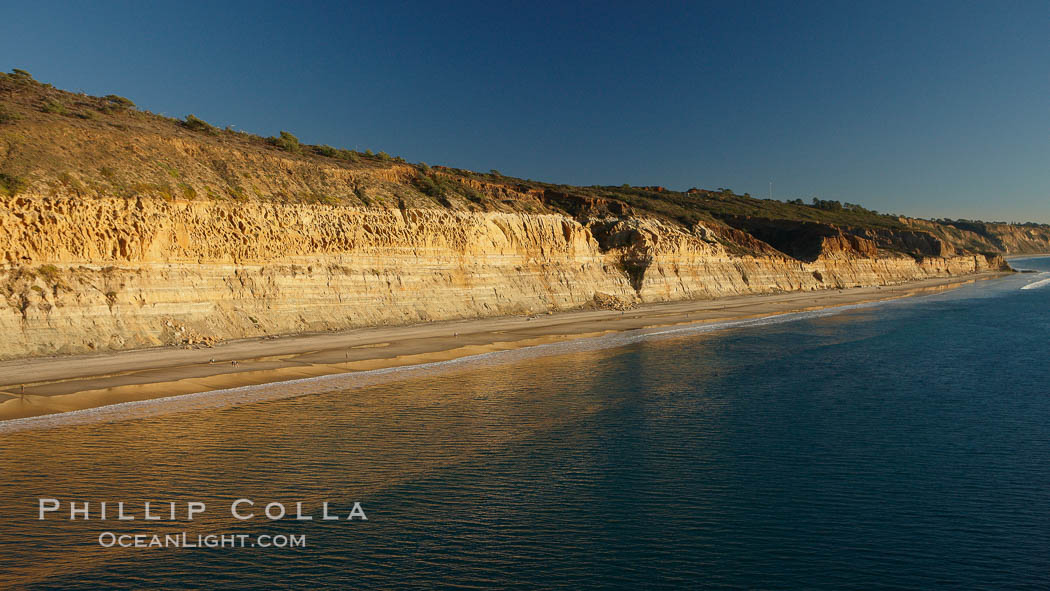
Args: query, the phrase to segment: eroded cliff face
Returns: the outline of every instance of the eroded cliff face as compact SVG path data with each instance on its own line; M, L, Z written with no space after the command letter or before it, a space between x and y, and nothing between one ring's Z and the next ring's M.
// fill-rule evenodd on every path
M627 217L575 218L557 214L458 211L450 209L386 209L264 202L102 198L26 194L0 200L0 292L7 303L0 311L0 358L72 353L459 318L546 312L588 306L597 296L635 302L721 297L728 295L893 284L922 278L964 274L1004 268L1002 259L995 255L905 256L879 250L876 241L842 229L824 228L804 240L814 256L796 259L745 233L723 226L696 225L691 229L656 219Z
M36 81L22 71L0 75L0 247L0 358L107 350L445 319L564 310L592 305L621 309L634 303L885 284L1004 268L996 253L1050 252L1050 226L915 220L889 216L839 202L796 203L757 199L725 189L674 191L662 187L602 186L576 187L406 161L402 158L303 143L288 133L274 139L212 126L196 118L177 120L138 110L126 98L69 93Z
M963 249L974 251L979 250L997 252L1009 255L1020 254L1045 254L1050 252L1050 227L1034 224L1014 224L960 221L938 223L927 220L900 218L901 222L908 226L915 228L922 234L934 235Z

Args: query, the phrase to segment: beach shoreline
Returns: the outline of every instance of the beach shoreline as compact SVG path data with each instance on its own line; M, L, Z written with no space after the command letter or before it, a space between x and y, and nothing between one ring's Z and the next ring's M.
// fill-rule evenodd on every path
M943 291L974 282L1003 276L1009 273L991 272L972 275L932 279L891 286L838 289L646 304L628 311L580 310L537 315L459 320L401 326L361 328L342 332L244 339L222 343L212 348L188 349L168 347L61 357L28 358L0 362L0 422L104 407L112 405L318 377L418 366L500 351L506 351L634 330L676 326L698 326L863 304Z

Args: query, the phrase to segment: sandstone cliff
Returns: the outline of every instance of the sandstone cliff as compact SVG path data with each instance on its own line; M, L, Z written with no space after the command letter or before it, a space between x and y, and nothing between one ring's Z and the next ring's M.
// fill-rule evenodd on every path
M803 261L783 255L735 255L703 223L688 229L655 219L638 218L579 220L564 215L454 211L442 209L383 209L299 204L210 202L150 199L52 197L26 194L0 201L0 243L5 245L0 280L7 306L0 310L0 357L82 352L456 318L564 310L589 305L598 293L638 302L898 283L928 277L966 274L1003 267L1002 259L991 254L942 257L879 256L874 242L851 235L822 236L819 256Z
M118 98L71 95L13 74L0 79L0 193L0 331L0 358L110 350L444 319L545 312L597 305L620 307L632 303L887 284L1007 268L999 253L1050 251L1050 234L1045 226L975 225L894 218L857 210L834 212L711 191L674 192L663 188L568 187L404 162L398 159L216 130L192 118L181 122L134 110Z

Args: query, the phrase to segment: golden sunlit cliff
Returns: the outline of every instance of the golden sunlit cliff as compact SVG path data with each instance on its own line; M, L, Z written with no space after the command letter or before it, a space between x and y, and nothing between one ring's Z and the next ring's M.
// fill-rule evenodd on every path
M1 358L213 342L226 339L428 321L748 294L895 284L914 280L1008 269L1000 254L1050 251L1050 230L1046 226L924 221L877 214L856 206L806 205L755 199L724 190L676 192L657 187L571 187L407 162L388 156L300 144L290 133L272 139L217 129L198 119L174 120L138 110L123 97L93 97L59 91L18 72L0 77L0 294Z

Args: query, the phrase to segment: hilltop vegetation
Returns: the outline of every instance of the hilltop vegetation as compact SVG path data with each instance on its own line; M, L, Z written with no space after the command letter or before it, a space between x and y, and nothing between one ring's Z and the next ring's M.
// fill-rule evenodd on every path
M0 197L24 194L94 197L159 198L171 201L215 200L244 201L256 200L343 206L395 208L443 208L460 210L566 214L582 219L635 215L660 218L691 229L697 223L755 233L755 220L787 221L803 229L825 224L858 232L923 232L970 252L1011 250L1001 236L1004 226L981 222L913 220L879 213L854 204L815 199L809 202L761 199L727 189L675 191L661 187L599 186L577 187L509 177L493 170L487 173L409 162L384 152L360 151L303 143L289 130L267 137L215 126L190 113L178 120L139 109L132 100L114 94L98 97L63 91L35 80L27 71L0 74ZM1023 227L1041 236L1050 236L1050 227L1035 224ZM892 246L908 253L909 245Z

